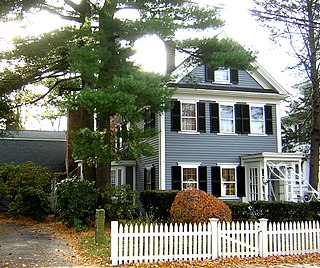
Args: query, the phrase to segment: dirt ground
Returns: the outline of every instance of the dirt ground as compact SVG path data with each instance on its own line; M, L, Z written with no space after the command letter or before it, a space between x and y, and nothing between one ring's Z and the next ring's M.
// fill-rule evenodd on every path
M100 263L96 257L95 259L83 257L77 237L84 235L93 234L93 230L89 230L86 234L77 233L73 230L69 229L58 223L54 223L50 221L42 223L6 220L0 219L0 268L22 268L47 267L57 268L76 267L102 267L111 266L107 259ZM177 261L173 262L141 263L129 264L121 267L150 268L155 267L169 268L204 267L208 268L212 267L217 268L228 267L241 268L239 267L251 268L272 267L276 268L293 267L320 267L320 254L308 254L296 256L285 256L262 258L247 258L243 259L237 258L197 261Z
M29 225L10 223L0 223L0 267L6 268L25 267L62 267L60 266L74 267L78 265L75 261L75 256L66 241L57 238L53 238L52 234L46 231L42 228L34 227Z

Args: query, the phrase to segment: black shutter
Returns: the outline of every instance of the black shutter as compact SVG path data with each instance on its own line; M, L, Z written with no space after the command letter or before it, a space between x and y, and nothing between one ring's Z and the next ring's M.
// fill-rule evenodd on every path
M205 166L199 166L198 170L199 184L199 189L204 191L207 192L207 167Z
M181 129L181 123L180 116L181 112L180 101L174 101L173 106L173 108L171 112L171 130L174 131L180 131Z
M235 132L239 134L242 134L242 105L240 104L235 104L234 108L235 110Z
M210 103L210 132L213 133L218 133L219 131L219 104L217 103Z
M214 81L214 69L207 66L205 67L206 71L206 81L210 82Z
M155 168L153 165L151 168L151 190L155 190L155 176L156 178L155 173Z
M144 130L150 129L151 128L155 128L155 113L152 113L149 109L148 111L147 109L146 114L144 121Z
M272 113L272 106L268 105L266 105L265 108L265 126L266 134L271 135L273 134L273 130Z
M148 189L147 188L147 170L145 167L144 172L144 190Z
M211 171L212 185L212 195L219 197L221 196L221 178L220 167L218 166L213 166L215 167L211 167Z
M172 190L181 190L181 167L179 166L173 166L171 167L172 183Z
M239 82L239 76L238 72L239 73L237 69L230 69L231 83L234 84L238 84Z
M244 197L245 195L245 167L243 166L239 166L236 168L237 176L237 196L240 197Z
M197 105L197 109L198 131L201 132L206 132L206 122L205 107L205 103L201 102L198 102Z
M246 134L250 133L250 116L249 109L250 109L249 105L243 105L242 108L243 108L242 112L243 128L243 134Z
M249 109L249 105L243 104L235 104L235 113L236 129L236 133L241 134L246 134L250 133L250 124Z

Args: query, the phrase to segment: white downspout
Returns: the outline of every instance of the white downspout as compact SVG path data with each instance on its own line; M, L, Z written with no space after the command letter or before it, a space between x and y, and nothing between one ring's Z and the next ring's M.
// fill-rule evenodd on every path
M159 115L159 141L160 145L159 152L159 190L165 190L165 112Z

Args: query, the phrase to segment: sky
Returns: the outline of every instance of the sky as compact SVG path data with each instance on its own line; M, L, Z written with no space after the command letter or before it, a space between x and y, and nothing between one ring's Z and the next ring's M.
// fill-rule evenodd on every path
M257 60L289 93L293 92L292 86L300 82L292 71L286 69L289 65L294 63L294 58L289 56L290 47L283 43L279 44L275 44L269 40L269 34L268 30L259 25L255 18L251 16L250 11L253 7L253 0L194 0L205 6L213 6L221 8L221 18L226 21L223 29L228 36L234 39L245 47L257 52ZM13 23L4 25L0 24L1 29L0 34L0 49L10 47L11 39L15 36L20 35L31 34L38 35L42 32L52 30L63 26L63 22L56 20L52 15L44 14L38 18L30 17L26 25L23 27ZM145 70L163 73L165 69L165 61L164 46L158 38L154 37L148 37L136 43L137 52L135 59ZM34 122L26 127L39 128L52 128L50 123L43 127L41 122ZM60 122L60 128L64 126L65 122Z

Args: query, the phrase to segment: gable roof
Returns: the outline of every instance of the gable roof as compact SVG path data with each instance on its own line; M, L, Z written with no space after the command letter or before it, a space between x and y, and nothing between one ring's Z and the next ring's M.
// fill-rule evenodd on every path
M266 89L266 93L271 93L270 89L274 94L275 92L284 98L288 97L289 95L288 91L287 91L276 81L277 80L270 75L263 67L262 67L263 66L256 61L251 64L255 70L251 71L247 71L247 73L265 89ZM188 61L184 61L173 71L171 75L173 79L172 83L177 84L194 69L198 66L199 66L199 63L192 63L190 64L186 62ZM203 88L203 86L200 87Z

